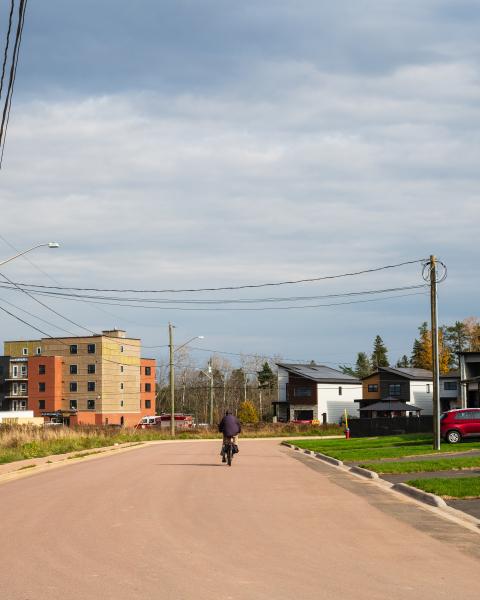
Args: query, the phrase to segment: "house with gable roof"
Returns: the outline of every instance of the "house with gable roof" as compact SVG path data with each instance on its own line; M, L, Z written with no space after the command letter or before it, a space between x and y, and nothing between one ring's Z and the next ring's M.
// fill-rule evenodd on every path
M278 421L307 421L318 420L323 423L338 423L346 411L351 416L359 417L358 406L354 401L361 394L362 386L361 381L340 371L324 365L310 364L297 364L277 363L278 371L278 400L273 402L274 414Z

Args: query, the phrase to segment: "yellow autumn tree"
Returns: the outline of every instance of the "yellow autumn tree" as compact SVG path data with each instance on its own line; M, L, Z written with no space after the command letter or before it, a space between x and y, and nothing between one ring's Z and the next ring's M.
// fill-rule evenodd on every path
M420 335L420 339L416 341L414 348L414 355L413 366L429 370L433 370L433 358L431 333L426 322L425 321L419 329ZM440 328L438 337L439 363L440 373L444 374L449 372L451 363L451 354L450 350L444 342L443 332Z

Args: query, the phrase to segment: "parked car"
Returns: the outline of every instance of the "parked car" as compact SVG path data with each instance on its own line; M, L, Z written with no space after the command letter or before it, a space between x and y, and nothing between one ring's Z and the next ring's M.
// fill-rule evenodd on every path
M464 438L480 436L480 408L466 408L451 410L446 412L441 415L441 435L448 443L458 443Z

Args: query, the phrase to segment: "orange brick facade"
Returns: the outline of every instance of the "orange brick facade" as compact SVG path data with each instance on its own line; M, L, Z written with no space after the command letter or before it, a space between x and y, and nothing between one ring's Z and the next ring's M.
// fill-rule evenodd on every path
M26 410L32 410L35 416L41 417L46 413L56 413L60 411L70 425L105 425L136 426L144 415L155 415L156 393L156 359L140 358L140 339L126 338L123 331L109 330L100 335L55 339L46 338L41 340L5 342L5 356L12 360L23 361L22 373L19 366L15 394L20 384L26 387L17 395L24 402Z

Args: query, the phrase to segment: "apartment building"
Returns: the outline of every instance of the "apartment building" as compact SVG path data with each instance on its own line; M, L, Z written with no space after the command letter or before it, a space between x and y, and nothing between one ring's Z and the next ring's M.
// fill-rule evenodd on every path
M135 425L143 416L155 413L155 360L141 358L141 341L136 338L127 338L125 330L104 330L101 335L55 338L25 341L8 341L4 343L4 354L8 361L8 377L4 378L3 405L9 404L7 410L33 410L35 417L59 412L70 425L82 424L109 425Z

